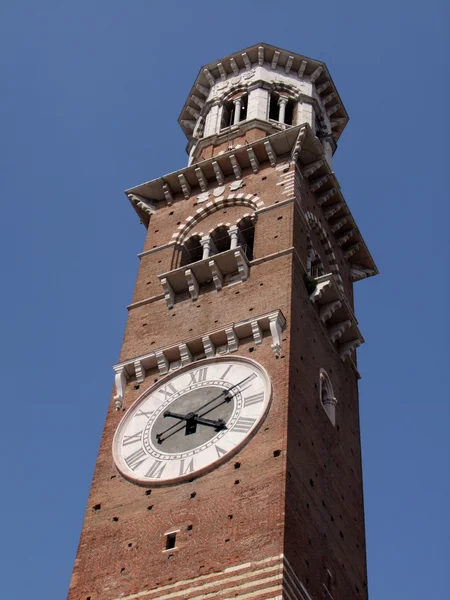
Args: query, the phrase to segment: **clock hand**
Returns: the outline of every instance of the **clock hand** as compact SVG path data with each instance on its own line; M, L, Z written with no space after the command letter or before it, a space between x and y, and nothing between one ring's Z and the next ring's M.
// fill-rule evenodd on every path
M177 413L174 413L170 411L166 411L164 414L164 417L172 417L188 421L194 421L200 424L209 425L217 428L221 428L225 425L225 421L223 419L213 420L209 419L205 419L200 416L196 413L190 412L185 415Z
M244 383L250 378L254 375L252 374L240 382L222 391L218 396L207 402L203 405L196 409L195 413L197 414L198 413L211 404L222 397L222 396L227 394L232 390L240 385ZM231 398L227 398L223 401L227 401L231 400Z

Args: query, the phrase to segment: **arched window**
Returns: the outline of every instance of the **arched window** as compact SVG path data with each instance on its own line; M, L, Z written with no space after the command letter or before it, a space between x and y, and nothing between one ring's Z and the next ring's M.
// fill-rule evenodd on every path
M238 229L238 244L242 247L245 254L248 260L253 260L253 252L255 229L255 224L254 219L250 216L245 216L239 221L237 225Z
M336 407L337 401L335 397L330 379L327 373L324 369L320 369L320 401L332 424L335 426L336 422Z
M324 274L324 268L320 258L317 252L310 246L307 253L307 274L312 277L318 277Z
M188 239L182 247L181 266L185 266L194 262L201 260L203 255L203 248L201 244L200 237L199 235L194 235Z
M228 229L225 225L221 225L214 230L210 235L211 242L210 249L210 254L211 256L225 251L230 249L231 242L229 233Z
M222 106L221 129L227 128L247 119L247 114L248 94L242 94L241 96L224 102Z
M269 120L275 121L289 125L293 124L294 107L295 105L294 101L287 96L276 92L272 92L270 97L269 110Z

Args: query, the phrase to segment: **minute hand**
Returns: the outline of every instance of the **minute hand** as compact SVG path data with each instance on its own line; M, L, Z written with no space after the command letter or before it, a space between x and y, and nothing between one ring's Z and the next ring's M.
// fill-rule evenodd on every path
M194 411L197 414L205 408L219 399L220 399L225 395L229 393L230 391L246 382L246 381L252 377L252 375L250 375L240 382L221 392L221 394L199 407Z

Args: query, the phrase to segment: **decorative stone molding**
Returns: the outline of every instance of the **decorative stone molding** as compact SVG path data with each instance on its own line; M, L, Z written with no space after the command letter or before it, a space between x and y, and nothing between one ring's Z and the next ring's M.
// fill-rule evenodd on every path
M321 223L313 213L307 212L305 215L306 220L310 226L316 233L320 241L327 256L329 265L332 273L335 277L340 290L343 292L344 287L337 260L327 234Z
M337 202L323 212L325 219L329 220L333 216L342 209L344 205L343 204L342 202Z
M165 198L168 206L171 206L173 202L173 198L169 185L166 183L164 183L162 187L164 195Z
M136 381L139 383L143 382L145 377L145 372L142 364L141 361L137 360L134 365L136 377Z
M336 194L336 188L332 188L327 191L321 194L317 195L316 200L318 205L321 206L324 204Z
M317 80L322 73L323 72L323 68L324 67L320 66L310 75L310 82L313 83Z
M179 174L178 177L184 196L187 200L190 197L191 193L191 188L184 175L185 174Z
M145 213L150 216L156 212L155 205L146 199L138 195L130 193L128 197L132 203L136 205L136 207Z
M308 178L312 176L316 171L324 165L324 160L320 159L309 164L303 168L303 175Z
M212 163L213 169L215 173L216 179L218 184L221 185L224 183L224 176L221 168L217 161L213 161Z
M207 186L207 181L200 167L196 167L195 169L195 173L197 177L198 182L202 192L206 192L208 185Z
M286 325L285 318L279 309L246 320L224 326L215 330L200 334L191 338L125 361L113 366L115 377L116 393L114 397L114 401L118 410L122 408L125 389L128 381L136 377L136 365L139 364L142 375L157 368L163 375L180 367L205 357L211 357L218 353L223 354L237 351L241 340L252 336L256 345L263 345L265 337L270 337L275 355L280 356L282 341L282 333ZM200 348L204 351L199 353Z
M270 163L272 167L275 167L277 158L272 146L268 140L264 141L264 146L266 150Z
M336 419L335 412L337 403L338 403L334 393L330 378L328 374L325 369L321 368L319 374L319 397L320 401L332 424L334 427L336 423Z
M319 189L331 178L331 174L327 174L310 183L310 188L312 192L316 192Z
M255 174L258 173L260 167L259 162L253 149L252 148L248 148L248 150L247 150L252 169Z
M200 292L200 288L203 284L213 281L216 288L219 292L224 283L232 283L247 281L249 274L249 267L248 260L242 248L237 247L209 256L209 252L204 252L207 256L198 261L163 274L159 276L163 289L166 302L169 309L173 308L175 301L176 295L189 291L192 301L197 300ZM211 241L208 236L205 241Z
M372 276L376 274L376 272L372 269L368 269L359 265L352 263L351 268L351 278L353 282Z
M353 349L360 345L364 341L359 329L351 307L345 298L342 291L338 285L335 276L330 273L316 278L316 288L310 296L310 301L319 306L319 316L321 320L327 328L328 334L332 343L337 343L340 356L343 360L350 355Z
M307 129L306 127L302 127L299 132L295 143L291 153L291 161L292 163L296 163L298 159L307 133Z
M244 183L242 179L238 180L231 183L230 184L229 188L232 192L236 191L244 186Z

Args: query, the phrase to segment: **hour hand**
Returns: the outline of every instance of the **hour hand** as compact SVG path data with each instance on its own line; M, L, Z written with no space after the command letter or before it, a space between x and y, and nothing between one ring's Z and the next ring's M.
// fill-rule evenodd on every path
M219 431L226 428L226 424L224 420L222 419L215 420L209 419L205 419L205 418L194 415L193 420L197 423L214 427L217 431Z
M170 411L165 411L163 416L166 417L171 417L183 420L192 420L196 415L192 412L191 412L187 414L186 415L177 413Z

